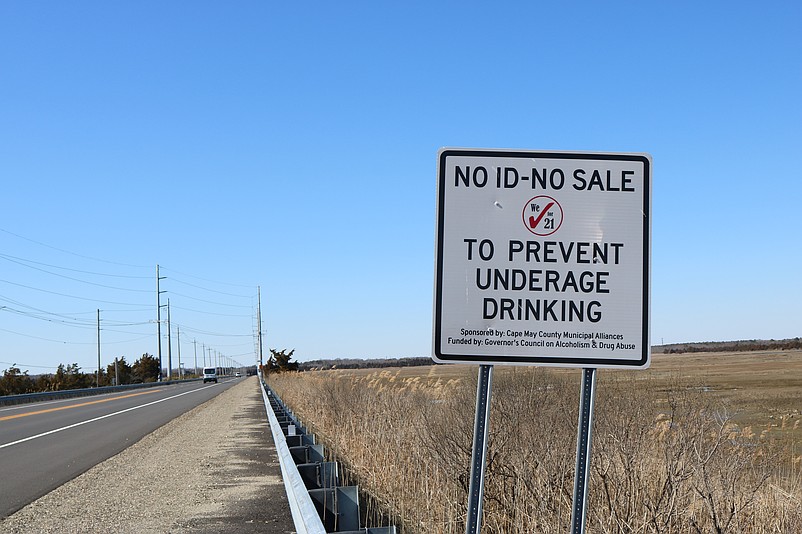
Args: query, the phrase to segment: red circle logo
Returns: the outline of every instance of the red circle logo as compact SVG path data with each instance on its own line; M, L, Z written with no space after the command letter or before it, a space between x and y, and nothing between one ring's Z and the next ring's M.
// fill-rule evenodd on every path
M563 221L563 212L562 208L557 200L548 196L542 195L534 197L528 201L523 208L522 215L524 226L532 233L539 236L547 236L556 232L560 227Z

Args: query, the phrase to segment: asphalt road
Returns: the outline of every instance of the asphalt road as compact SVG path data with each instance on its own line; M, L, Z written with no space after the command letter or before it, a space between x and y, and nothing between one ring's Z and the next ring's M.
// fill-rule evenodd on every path
M206 384L196 382L170 385L90 397L13 406L0 408L0 517L5 517L99 463L120 452L154 430L232 386L238 379Z

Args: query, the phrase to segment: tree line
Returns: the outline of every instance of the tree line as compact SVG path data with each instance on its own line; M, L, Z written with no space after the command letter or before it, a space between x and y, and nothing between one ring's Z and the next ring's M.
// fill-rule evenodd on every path
M387 358L367 359L353 358L319 359L300 363L299 370L303 371L316 370L341 369L381 368L390 367L401 367L424 366L434 365L434 361L428 357L405 357L403 358Z
M665 345L661 347L664 354L675 354L705 352L737 352L741 351L745 352L769 350L797 350L802 349L802 338L798 337L794 338L779 340L749 340L718 342L708 342L688 343Z
M117 359L116 370L114 362L110 364L97 375L97 371L83 372L77 363L67 364L59 364L55 372L31 376L27 371L23 371L15 364L3 371L3 375L0 379L0 396L86 388L98 385L105 386L154 382L158 380L160 368L158 358L146 353L132 364L127 363L124 355Z

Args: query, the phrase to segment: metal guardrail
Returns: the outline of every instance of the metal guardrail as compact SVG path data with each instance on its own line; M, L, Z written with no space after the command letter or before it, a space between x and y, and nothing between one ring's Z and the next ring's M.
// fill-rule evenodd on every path
M358 486L340 486L338 463L325 461L323 445L317 444L314 434L309 434L307 430L273 391L260 379L263 397L275 444L291 510L298 534L396 534L396 526L360 528L360 514Z
M297 534L325 534L325 530L292 458L283 432L272 406L269 398L272 394L260 378L261 389L268 419L276 448L286 492Z
M173 384L190 382L202 380L202 378L193 378L195 379L176 380L114 386L108 386L44 392L3 396L0 396L0 406L64 399L98 395L128 390L161 386Z

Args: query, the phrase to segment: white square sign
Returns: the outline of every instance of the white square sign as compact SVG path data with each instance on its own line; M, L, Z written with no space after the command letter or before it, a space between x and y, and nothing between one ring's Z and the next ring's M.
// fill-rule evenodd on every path
M442 148L438 158L437 215L433 353L436 362L454 362L550 365L565 367L646 368L650 363L649 304L651 156L645 154L553 152Z

